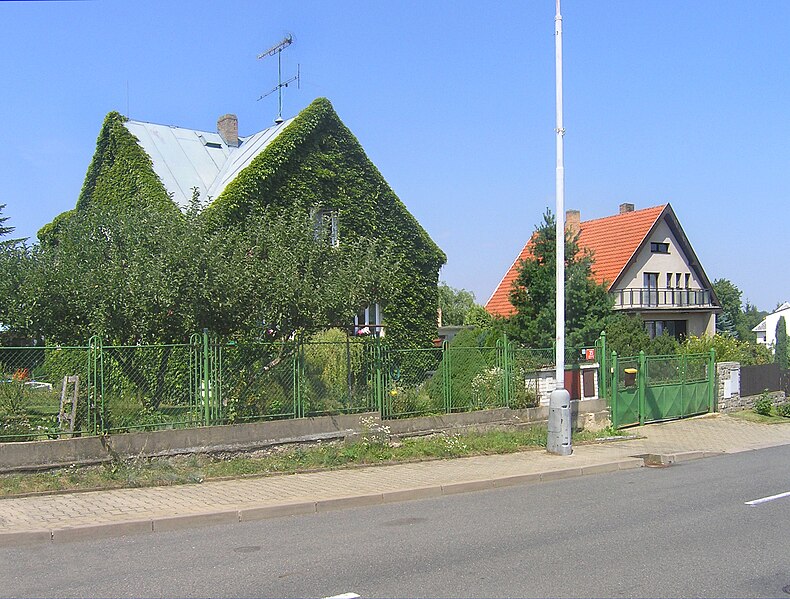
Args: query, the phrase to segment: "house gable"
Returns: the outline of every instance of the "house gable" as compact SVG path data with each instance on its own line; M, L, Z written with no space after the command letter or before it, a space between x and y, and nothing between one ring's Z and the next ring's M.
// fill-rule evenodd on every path
M699 295L706 310L717 310L718 302L714 290L671 206L667 204L635 211L625 211L613 216L578 223L580 251L591 251L593 259L592 271L594 279L615 294L615 306L619 306L618 295L621 290L634 289L637 295L625 299L621 307L639 305L644 297L639 290L645 287L644 273L658 273L658 287L667 289L667 274L672 273L672 290L677 288L677 275L680 274L680 287L705 291ZM514 282L517 278L520 262L530 256L530 242L528 242L493 293L485 308L494 316L508 317L515 312L509 297ZM651 243L668 244L659 251L652 251ZM672 301L687 302L689 298L666 297Z
M650 208L583 222L579 226L579 247L581 251L589 250L593 255L592 273L595 281L611 290L613 282L620 277L623 270L638 250L666 206L658 206ZM530 247L532 242L528 241L499 284L486 304L486 308L493 316L509 317L514 310L509 298L513 284L517 278L520 263L531 256Z
M337 212L340 242L364 235L385 239L393 245L392 258L399 262L398 281L393 281L394 294L384 307L387 334L402 342L420 344L436 336L436 315L438 304L438 270L446 261L446 257L397 196L365 153L360 143L339 118L328 100L319 98L304 110L234 178L204 212L212 226L231 226L256 209L267 206L287 206L302 210L331 209Z
M709 290L713 293L713 288L683 230L670 206L666 205L632 256L622 269L610 287L610 291L631 288L645 288L644 273L659 273L658 288L684 288ZM651 244L666 244L666 252L662 246L659 251L655 251ZM666 277L671 274L671 281Z

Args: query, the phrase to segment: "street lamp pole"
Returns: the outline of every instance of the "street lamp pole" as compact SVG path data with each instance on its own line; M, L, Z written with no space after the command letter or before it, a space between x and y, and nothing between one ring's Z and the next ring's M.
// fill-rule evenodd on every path
M560 0L556 0L555 31L556 99L556 267L556 327L555 342L556 352L555 389L550 393L547 451L554 454L566 456L572 454L571 431L570 393L565 389L564 381L565 361L565 245L564 177L564 150L563 141L564 135L562 101L562 19L560 9Z

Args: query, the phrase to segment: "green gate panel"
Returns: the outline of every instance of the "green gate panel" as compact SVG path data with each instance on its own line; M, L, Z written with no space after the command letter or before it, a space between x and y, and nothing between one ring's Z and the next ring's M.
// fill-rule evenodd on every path
M685 385L685 393L687 406L685 415L692 415L705 413L709 410L708 399L708 393L710 382L703 382L689 383Z
M615 410L616 412L614 420L619 427L639 424L639 403L638 390L635 388L629 388L624 390L617 390L617 400Z

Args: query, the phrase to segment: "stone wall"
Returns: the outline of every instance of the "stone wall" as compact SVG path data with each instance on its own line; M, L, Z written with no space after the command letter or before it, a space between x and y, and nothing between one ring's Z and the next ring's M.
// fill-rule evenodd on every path
M775 391L757 395L747 396L741 396L740 389L740 364L736 362L718 362L717 367L717 389L718 411L724 413L752 408L755 402L765 395L771 400L774 405L786 402L786 395L784 391Z
M717 410L724 413L744 409L750 407L754 404L746 405L740 395L740 363L736 362L719 362L716 364L717 398Z

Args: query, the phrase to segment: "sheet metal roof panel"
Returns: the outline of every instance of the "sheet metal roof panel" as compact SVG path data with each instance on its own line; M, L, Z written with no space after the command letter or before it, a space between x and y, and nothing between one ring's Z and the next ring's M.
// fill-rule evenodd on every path
M209 202L220 195L227 185L263 151L294 119L293 118L245 138L240 138L241 142L240 147L232 149L230 157L215 178L207 193Z
M143 149L151 158L154 170L176 203L184 210L188 206L192 196L192 189L197 187L204 198L222 166L226 163L231 150L217 133L201 132L182 128L129 120L124 125L137 139Z
M151 158L154 170L167 190L182 210L188 208L193 188L197 188L202 198L209 202L220 194L225 188L294 119L290 119L280 124L266 129L248 137L240 137L240 146L234 149L226 145L219 134L139 121L126 121L125 126L137 139L143 149Z

